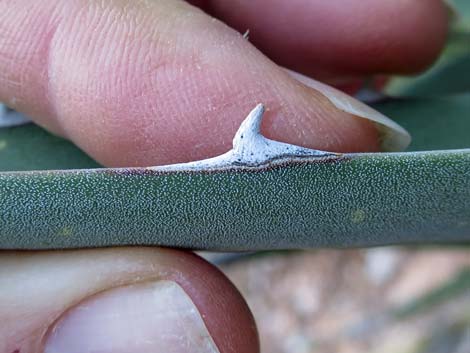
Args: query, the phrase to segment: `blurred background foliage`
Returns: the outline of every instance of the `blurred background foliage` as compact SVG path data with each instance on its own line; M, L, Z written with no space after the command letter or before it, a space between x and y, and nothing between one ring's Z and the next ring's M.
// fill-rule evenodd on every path
M387 87L385 91L388 95L398 97L402 96L411 97L439 97L445 95L462 93L470 91L470 79L468 78L470 71L470 1L466 0L450 0L454 7L454 20L449 35L448 41L445 49L440 58L434 66L418 77L404 78L402 77L393 79Z
M243 261L236 261L220 266L225 274L234 282L246 299L256 318L260 334L262 353L438 353L470 353L470 253L466 247L435 247L429 248L415 247L395 247L348 250L327 250L272 253L268 256L245 257Z

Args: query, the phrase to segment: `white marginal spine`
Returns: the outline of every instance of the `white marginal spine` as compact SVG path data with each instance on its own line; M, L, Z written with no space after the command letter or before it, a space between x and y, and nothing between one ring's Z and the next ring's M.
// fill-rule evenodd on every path
M262 119L265 109L264 104L258 104L241 124L233 140L233 148L226 153L216 157L203 160L185 163L162 166L148 167L147 169L155 171L192 171L219 170L237 168L257 168L274 164L279 164L291 160L297 160L309 158L328 158L340 156L339 154L301 147L268 139L262 135L260 130Z

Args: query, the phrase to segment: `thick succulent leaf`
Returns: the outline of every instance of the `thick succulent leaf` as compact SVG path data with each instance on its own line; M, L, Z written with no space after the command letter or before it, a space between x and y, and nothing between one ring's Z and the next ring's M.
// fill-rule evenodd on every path
M313 158L302 162L291 162L273 167L212 172L203 171L159 172L147 169L20 173L0 173L1 199L0 248L17 249L74 248L120 245L155 245L216 250L245 250L299 248L323 246L367 246L400 243L470 241L470 150L431 153L373 154L346 155L326 160Z
M0 173L0 207L3 211L0 226L0 248L15 249L75 248L126 245L154 245L215 250L246 250L300 248L322 246L368 246L398 243L453 242L470 240L470 150L379 154L355 154L337 155L313 151L309 157L283 159L281 163L245 167L234 164L224 169L208 169L210 162L193 164L207 167L192 169L186 166L152 168ZM467 124L465 112L468 96L437 100L392 101L382 104L382 110L411 115L404 121L413 122L413 117L436 115L436 120L451 107L460 107L455 118L458 123ZM234 140L241 151L262 138L259 132L248 130L235 135L248 137ZM251 113L240 129L260 126ZM417 131L420 126L435 126L414 122ZM468 131L460 124L455 130ZM420 146L432 146L424 140ZM450 132L440 130L445 136Z

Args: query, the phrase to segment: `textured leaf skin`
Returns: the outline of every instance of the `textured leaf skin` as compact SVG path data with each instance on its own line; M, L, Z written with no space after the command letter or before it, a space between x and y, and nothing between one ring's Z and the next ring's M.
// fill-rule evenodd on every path
M470 150L393 154L364 154L344 155L333 160L311 160L255 170L240 169L231 171L162 173L143 169L60 171L0 174L0 249L42 249L96 247L120 245L161 245L177 247L218 250L245 250L299 248L325 246L331 247L368 246L398 243L470 241Z

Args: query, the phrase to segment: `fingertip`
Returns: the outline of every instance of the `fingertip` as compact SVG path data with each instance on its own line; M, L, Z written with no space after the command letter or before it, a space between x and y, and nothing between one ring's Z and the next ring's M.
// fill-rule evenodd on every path
M237 352L244 353L259 352L259 345L257 333L253 318L245 302L237 290L221 272L203 260L191 254L175 250L142 248L116 248L112 249L23 253L3 253L0 257L0 286L5 289L0 292L0 318L5 324L0 326L0 347L9 352L49 353L131 352L153 349L175 352L226 353Z
M185 279L181 278L180 273L174 271L168 278L180 284L182 288L186 291L198 308L212 337L221 353L237 352L242 353L258 353L260 348L258 333L255 320L245 300L237 289L219 269L197 255L191 253L168 249L172 261L181 263L181 267L171 264L177 268L184 268L185 274Z

